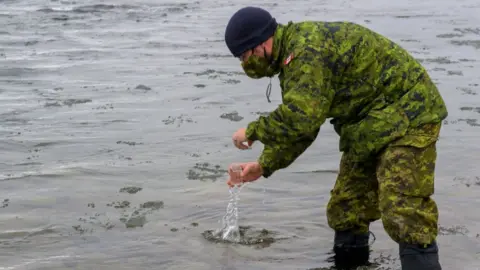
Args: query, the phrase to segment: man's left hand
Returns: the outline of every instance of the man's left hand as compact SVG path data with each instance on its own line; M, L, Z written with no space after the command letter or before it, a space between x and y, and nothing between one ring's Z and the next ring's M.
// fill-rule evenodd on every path
M259 163L255 161L255 162L240 163L237 165L241 167L241 172L236 172L232 170L234 169L230 167L228 171L230 176L227 182L227 184L231 187L247 182L252 182L257 180L262 176L264 171L262 167Z
M246 137L246 129L244 128L240 128L234 133L232 137L233 143L237 148L242 150L249 149L249 148L253 143L253 141L249 141ZM245 143L246 141L248 145L243 144Z

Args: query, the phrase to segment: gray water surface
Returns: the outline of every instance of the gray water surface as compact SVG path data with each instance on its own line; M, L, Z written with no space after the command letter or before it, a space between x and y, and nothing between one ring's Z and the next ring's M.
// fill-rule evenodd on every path
M244 5L260 5L259 1L206 1L186 2L142 0L91 1L3 0L0 4L0 150L0 270L13 269L302 269L326 267L334 234L327 226L325 208L339 166L338 139L328 122L322 129L317 141L289 168L245 187L240 194L239 224L257 232L266 229L276 239L271 245L253 246L212 243L203 238L202 231L218 229L229 199L225 170L231 162L256 160L263 147L257 142L250 151L238 151L231 143L231 134L261 114L272 110L281 102L278 80L273 80L272 103L267 103L264 93L269 79L251 80L242 74L239 61L231 58L223 40L224 27L233 12ZM450 111L441 133L436 180L436 198L440 211L440 256L444 269L480 269L480 169L480 138L480 3L474 0L454 1L439 0L390 2L382 1L298 1L261 1L280 22L308 20L348 20L363 24L385 35L406 48L427 67L443 95ZM385 269L399 269L397 245L383 231L381 221L371 227L377 237L371 258Z

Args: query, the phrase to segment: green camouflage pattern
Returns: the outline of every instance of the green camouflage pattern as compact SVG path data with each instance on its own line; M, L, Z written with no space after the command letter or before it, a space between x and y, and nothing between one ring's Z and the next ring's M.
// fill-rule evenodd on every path
M267 178L276 171L290 165L315 139L323 123L329 118L340 138L339 150L347 154L352 161L364 161L369 159L391 143L401 139L403 144L421 147L436 141L437 137L412 133L413 129L429 123L439 123L447 117L447 110L443 100L436 87L421 64L399 46L385 37L357 24L346 22L321 22L308 21L279 25L275 33L273 51L274 66L279 77L282 90L282 103L267 116L262 116L247 125L246 137L252 141L260 141L265 147L259 161L265 172L263 176ZM293 56L290 62L284 62L289 56Z
M366 161L357 162L352 160L349 153L343 153L338 177L334 187L327 208L328 223L331 228L338 231L349 230L359 233L369 232L369 223L381 219L385 230L394 241L415 244L429 244L437 238L439 212L435 202L431 197L434 192L434 176L436 157L436 143L421 147L409 146L400 140L383 149L376 157ZM440 124L427 126L417 132L424 133L430 131L430 135L434 136L440 131Z
M340 163L339 173L333 189L330 192L331 197L327 206L327 217L329 226L336 231L340 231L351 230L355 233L361 234L369 232L369 223L380 219L381 215L378 204L378 182L376 176L376 164L375 160L356 162L353 161L348 153L343 153Z
M273 171L268 171L272 168L286 168L292 163L312 144L314 140L308 138L301 141L297 141L295 145L287 144L282 144L275 146L265 145L263 152L259 159L259 164L262 164L263 171L263 175L269 175L273 174ZM274 159L275 156L281 157L280 158Z

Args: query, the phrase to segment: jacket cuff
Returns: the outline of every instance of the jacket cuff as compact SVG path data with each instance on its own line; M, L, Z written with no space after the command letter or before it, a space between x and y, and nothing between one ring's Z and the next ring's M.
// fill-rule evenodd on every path
M248 140L253 141L254 141L258 140L256 133L256 121L249 123L246 129L245 134Z
M262 168L263 172L262 176L265 178L267 178L272 175L274 171L271 170L267 165L262 162L262 160L257 161Z

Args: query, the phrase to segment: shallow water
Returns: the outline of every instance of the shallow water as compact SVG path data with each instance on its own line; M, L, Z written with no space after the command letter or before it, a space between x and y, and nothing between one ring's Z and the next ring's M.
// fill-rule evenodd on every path
M274 81L270 105L263 94L269 80L252 81L243 75L237 60L231 58L223 41L224 24L239 6L259 4L254 1L225 1L169 2L148 0L86 1L62 1L2 0L0 4L0 117L1 121L0 194L0 269L303 269L326 267L333 235L326 222L325 208L338 166L338 139L331 127L325 124L315 144L289 168L241 189L239 205L239 224L256 232L269 231L276 241L267 247L208 242L201 233L218 229L229 199L225 170L229 163L256 159L262 148L258 143L249 151L237 151L231 143L231 134L262 113L273 110L280 101L278 81ZM404 1L396 3L366 0L333 2L310 1L263 1L280 22L307 20L349 20L361 23L393 39L422 60L444 95L449 111L440 139L435 198L439 204L441 233L438 239L444 269L480 269L480 171L476 168L480 160L480 106L479 102L480 84L480 4L476 1ZM377 238L371 258L387 269L398 269L398 248L383 231L380 221L371 226Z

